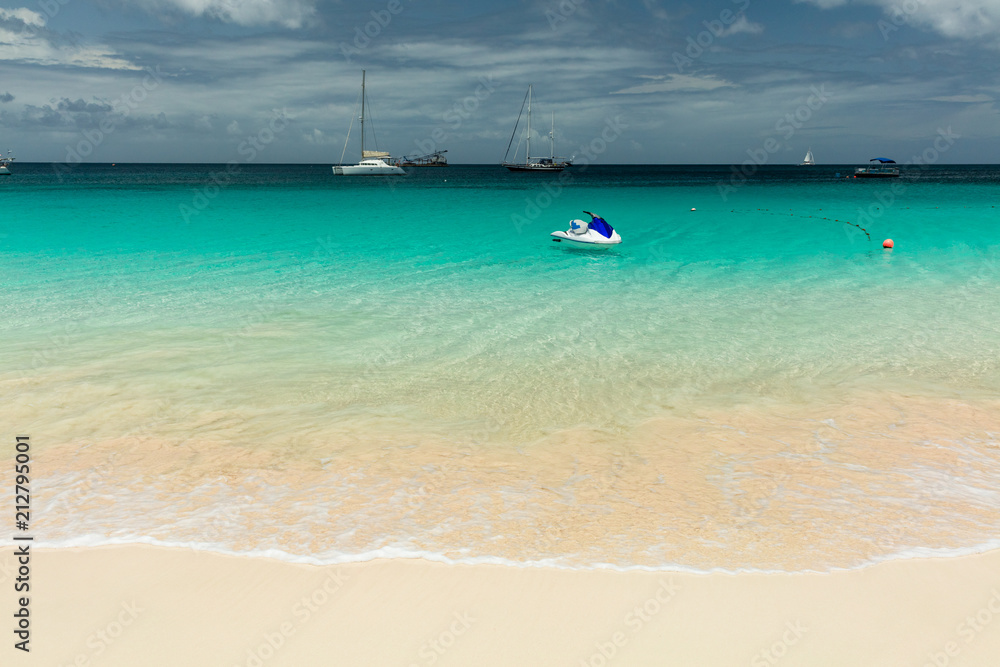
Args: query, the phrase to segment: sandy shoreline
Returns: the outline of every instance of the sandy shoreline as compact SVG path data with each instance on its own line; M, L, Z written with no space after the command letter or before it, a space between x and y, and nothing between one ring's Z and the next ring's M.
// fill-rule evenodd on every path
M465 441L458 432L451 440L414 429L338 431L346 425L337 418L320 430L291 423L259 438L202 425L192 428L201 435L130 435L104 440L47 431L36 433L33 482L46 509L31 528L54 544L75 544L81 534L149 539L168 544L205 544L225 552L280 550L295 556L336 553L367 554L389 543L411 553L585 565L597 562L624 566L681 563L695 569L803 571L847 567L918 549L956 550L1000 537L1000 514L995 481L999 479L1000 400L965 401L890 394L860 394L840 405L771 405L663 416L618 433L583 427L555 431L538 441ZM276 429L272 419L216 415L225 422ZM307 434L293 443L281 441L280 434L300 430Z
M146 545L34 551L31 561L31 654L15 650L10 630L1 653L3 665L241 666L378 665L568 665L831 665L993 666L1000 651L1000 550L961 558L898 560L859 570L819 574L699 575L647 572L577 571L480 565L465 566L398 560L320 567ZM0 613L10 620L16 607L13 549L0 548Z

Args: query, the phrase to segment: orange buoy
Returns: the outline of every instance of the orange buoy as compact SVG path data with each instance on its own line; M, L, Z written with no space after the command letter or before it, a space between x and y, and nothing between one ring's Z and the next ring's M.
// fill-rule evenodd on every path
M892 239L886 239L883 243L883 248L889 249L893 249L894 243Z

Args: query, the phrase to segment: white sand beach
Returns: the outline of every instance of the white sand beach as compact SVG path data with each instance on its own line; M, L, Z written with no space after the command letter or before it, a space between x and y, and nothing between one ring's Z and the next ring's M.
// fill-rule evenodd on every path
M4 665L277 667L345 665L398 666L624 665L757 666L782 665L880 667L894 665L992 667L1000 654L1000 551L958 558L896 560L857 570L818 574L691 574L660 572L579 571L482 565L449 565L417 560L384 560L337 566L297 565L264 558L234 557L179 548L122 546L34 551L32 558L30 655L14 649L11 633L1 653ZM1 611L9 620L16 606L12 549L0 549Z

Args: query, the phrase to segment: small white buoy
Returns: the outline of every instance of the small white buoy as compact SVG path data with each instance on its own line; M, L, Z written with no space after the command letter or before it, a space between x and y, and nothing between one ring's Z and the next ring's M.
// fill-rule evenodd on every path
M691 208L692 213L693 212L696 211L696 208Z

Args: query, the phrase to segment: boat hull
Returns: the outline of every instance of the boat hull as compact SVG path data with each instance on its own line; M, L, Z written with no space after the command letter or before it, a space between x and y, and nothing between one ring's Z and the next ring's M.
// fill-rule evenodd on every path
M889 178L899 178L900 174L898 173L874 173L861 172L854 174L854 178L872 178L876 179Z
M584 248L592 250L605 250L609 248L614 247L621 243L621 237L614 231L612 238L608 239L593 231L580 235L562 231L551 232L552 240L556 242L565 242L569 247L580 248Z
M504 165L509 171L522 172L560 172L564 170L567 165Z
M342 175L346 176L361 175L405 175L405 171L401 167L390 165L381 165L377 166L363 165L348 165L344 166L332 166L333 175Z
M5 166L0 166L0 175L11 175L11 173L7 167Z
M509 162L505 161L500 164L511 171L528 172L561 172L566 168L572 166L571 160L548 158L528 158L525 163Z

